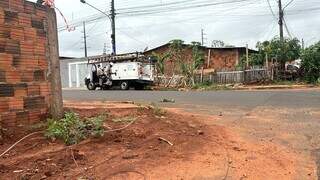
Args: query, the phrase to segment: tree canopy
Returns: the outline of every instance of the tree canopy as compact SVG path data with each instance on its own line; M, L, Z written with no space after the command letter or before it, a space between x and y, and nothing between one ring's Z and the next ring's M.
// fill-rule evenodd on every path
M269 41L257 42L256 47L258 49L258 53L252 54L249 55L249 61L250 65L262 65L264 64L266 55L268 55L268 59L271 60L275 60L281 63L283 69L286 62L295 60L300 58L301 48L300 42L299 40L295 38L291 39L292 38L285 38L282 43L280 39L281 38L276 37ZM244 65L245 61L245 57L242 57L241 60L242 65Z
M301 54L302 62L302 66L304 70L305 75L305 79L309 82L314 83L320 83L320 40L319 42L309 47L302 51L302 56Z

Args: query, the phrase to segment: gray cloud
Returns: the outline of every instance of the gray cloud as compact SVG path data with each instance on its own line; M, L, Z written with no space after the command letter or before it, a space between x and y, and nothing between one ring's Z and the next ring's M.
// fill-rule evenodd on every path
M211 41L217 39L222 40L229 44L233 44L239 46L243 46L247 43L253 48L258 40L259 41L270 39L278 34L278 27L276 19L272 16L266 0L249 0L245 3L232 4L206 7L181 11L141 16L123 16L119 15L116 22L117 28L117 44L118 52L126 52L141 51L146 47L152 48L167 42L172 39L182 39L187 42L196 41L201 41L200 32L203 27L206 34L206 45L211 45ZM295 0L287 9L286 21L290 31L293 35L300 39L304 38L308 45L315 42L320 39L320 10L304 10L312 8L320 8L319 0ZM107 18L96 23L92 23L87 26L88 33L89 55L102 54L104 42L110 47L110 26ZM78 27L74 32L59 32L60 50L60 54L66 56L83 56L82 43L82 27ZM70 22L74 22L78 19L97 14L96 11L76 0L55 0L57 6L63 13ZM153 4L175 2L172 0L148 0L139 2L134 0L116 0L116 8L139 6L146 4ZM103 10L107 10L109 5L108 1L94 0L86 0ZM276 1L270 0L273 11L277 13ZM59 26L64 25L62 18L58 16L58 22ZM290 0L284 0L283 4L285 4ZM220 2L228 0L215 0ZM203 0L194 0L197 1L205 1Z

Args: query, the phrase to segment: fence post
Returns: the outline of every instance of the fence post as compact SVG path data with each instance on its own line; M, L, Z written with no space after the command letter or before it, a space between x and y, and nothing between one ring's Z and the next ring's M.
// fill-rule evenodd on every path
M52 8L47 7L47 56L49 63L49 69L48 76L51 83L51 89L50 108L50 112L53 118L56 119L61 119L63 116L63 110L62 89L60 71L59 52L58 41L57 22L55 10Z

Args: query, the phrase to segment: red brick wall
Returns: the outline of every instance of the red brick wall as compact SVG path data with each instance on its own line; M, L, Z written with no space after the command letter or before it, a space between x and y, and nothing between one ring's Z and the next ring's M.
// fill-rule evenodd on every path
M0 0L0 123L1 127L8 130L19 129L40 121L46 117L48 113L50 92L49 83L46 76L48 69L48 62L46 56L46 45L47 41L45 25L46 19L46 12L45 8L30 2L22 0Z
M209 64L208 61L209 53L209 49L205 49L204 51L205 57L204 69L215 69L216 71L229 70L235 70L241 55L239 49L234 49L230 48L232 49L212 49L211 48ZM179 67L178 63L173 61L172 59L168 59L166 62L165 69L165 74L168 75L172 75L172 69L174 69L175 74L179 74ZM148 55L152 55L153 53L160 54L164 54L169 52L169 46L163 46L153 50L149 51L144 54ZM185 48L182 53L183 59L188 62L192 60L192 49L190 48Z
M239 51L238 49L211 49L210 52L210 59L208 63L209 50L206 50L206 57L205 69L214 69L217 71L227 70L230 71L235 70L237 65L239 61L240 56Z

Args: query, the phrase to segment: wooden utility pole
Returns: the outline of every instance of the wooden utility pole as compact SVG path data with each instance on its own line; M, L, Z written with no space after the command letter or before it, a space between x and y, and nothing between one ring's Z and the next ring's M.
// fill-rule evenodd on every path
M268 62L268 53L266 53L265 58L265 66L268 71L269 66L268 68L269 65Z
M282 43L284 39L283 24L283 20L284 12L282 8L282 1L280 0L278 0L279 12L279 20L278 24L279 22L280 36L280 40Z
M246 44L246 69L250 68L249 67L249 51L248 44Z
M112 31L111 37L112 41L112 52L115 56L116 54L116 38L115 23L115 17L116 13L115 12L115 5L114 0L111 0L111 23L112 29L111 27Z
M86 29L86 25L84 20L83 25L83 29L84 41L84 45L85 57L88 57L87 46L87 40Z
M60 71L59 52L58 39L57 22L55 10L52 8L47 7L47 57L49 64L48 71L48 77L50 81L51 88L50 107L50 112L52 116L52 118L57 119L61 119L63 116L63 110L62 89Z
M204 29L201 29L201 46L204 46L206 38L205 39L206 34L204 33Z

